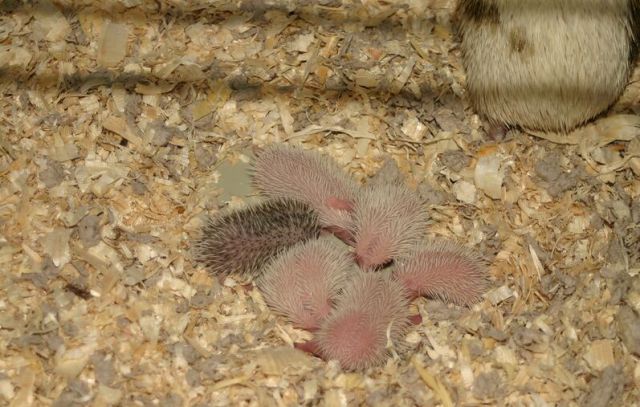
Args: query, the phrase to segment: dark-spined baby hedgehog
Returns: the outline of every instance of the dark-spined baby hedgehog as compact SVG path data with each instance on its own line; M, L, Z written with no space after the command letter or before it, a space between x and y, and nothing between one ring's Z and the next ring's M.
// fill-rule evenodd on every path
M380 266L385 264L397 257L407 254L424 236L428 220L428 216L418 195L402 185L380 184L364 188L355 201L353 214L354 220L354 235L356 259L359 265L366 269Z
M325 227L335 232L342 233L341 238L345 238L344 234L351 230L352 220L350 212L359 189L359 184L344 171L331 159L316 152L304 150L298 147L275 145L266 148L256 155L253 168L253 177L254 183L258 190L268 196L275 197L291 198L305 202L312 206L319 214L320 223Z
M319 236L321 228L318 221L318 214L308 205L299 201L288 199L270 199L262 202L251 204L242 209L229 211L209 218L203 228L200 236L194 245L194 259L201 263L213 274L220 276L231 274L256 277L261 273L263 267L278 253L296 244Z
M417 246L415 250L404 258L397 260L393 275L408 291L413 299L423 295L435 297L461 305L471 305L480 299L487 286L487 270L480 257L469 249L449 241L433 241Z
M391 349L402 349L404 345L404 335L411 324L408 297L406 290L386 272L370 272L358 271L345 287L343 293L339 298L335 308L321 326L313 342L313 349L323 358L329 360L333 359L338 360L344 369L360 369L379 364L387 358Z
M267 267L257 283L264 296L266 303L275 311L284 316L297 327L309 330L317 329L333 308L334 303L350 275L356 272L352 257L347 247L331 236L325 236L312 240L297 244L274 259Z

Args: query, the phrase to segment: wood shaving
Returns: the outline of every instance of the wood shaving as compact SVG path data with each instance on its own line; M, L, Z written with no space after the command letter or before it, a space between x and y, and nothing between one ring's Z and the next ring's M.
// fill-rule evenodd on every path
M640 397L637 323L640 313L640 141L637 111L640 71L610 115L567 136L509 131L503 140L491 140L469 104L450 17L455 0L357 1L238 0L142 1L41 0L34 2L7 1L0 8L0 269L0 404L12 406L67 405L479 405L633 405ZM254 194L233 168L245 173L253 149L282 141L322 150L363 183L390 159L398 166L387 177L404 180L419 192L430 214L429 234L474 246L490 265L491 285L482 302L467 310L424 298L414 302L424 321L409 332L410 348L385 364L360 373L343 373L337 364L294 351L291 346L310 337L269 312L256 289L230 277L220 283L191 260L190 247L205 215L244 202Z

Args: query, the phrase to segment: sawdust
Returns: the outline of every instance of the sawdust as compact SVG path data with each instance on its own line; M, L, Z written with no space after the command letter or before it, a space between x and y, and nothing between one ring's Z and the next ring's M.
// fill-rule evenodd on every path
M47 405L389 405L634 405L640 397L637 327L640 310L640 137L620 131L616 120L588 128L582 139L539 138L511 130L503 140L491 140L465 98L464 76L448 18L454 1L267 0L127 1L41 0L34 2L4 1L0 14L0 266L0 402L12 406ZM238 204L252 194L233 168L245 168L251 148L285 141L324 151L362 182L392 158L405 181L420 192L431 215L429 233L471 245L489 261L492 287L483 301L469 310L422 298L414 305L424 320L408 334L409 351L381 366L359 373L342 372L335 362L325 362L294 350L291 345L310 338L269 311L258 291L230 277L220 282L191 261L189 250L205 215ZM613 111L636 114L640 88L636 79ZM401 179L393 167L384 177Z

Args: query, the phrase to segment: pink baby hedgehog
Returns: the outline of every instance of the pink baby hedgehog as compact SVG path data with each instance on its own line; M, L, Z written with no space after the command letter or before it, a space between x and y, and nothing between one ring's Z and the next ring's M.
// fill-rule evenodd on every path
M311 347L323 358L338 360L344 369L361 369L381 363L387 358L391 347L402 348L404 334L410 325L409 304L406 291L402 285L395 281L385 272L367 272L359 271L352 278L339 298L335 308L321 326Z
M266 302L273 310L284 316L297 327L309 330L315 330L331 311L340 291L347 280L349 274L356 272L351 255L346 247L332 236L325 236L318 239L305 242L294 246L274 259L267 267L257 283L263 294Z
M470 250L452 242L443 241L425 243L405 258L398 260L393 275L410 293L412 298L425 295L435 297L461 305L469 305L479 300L487 285L487 271L479 256Z
M406 187L401 185L382 184L370 186L363 189L356 199L354 209L354 233L356 260L360 266L366 269L381 266L399 256L405 255L422 239L425 232L428 220L428 216L422 205L420 198Z
M254 184L260 191L268 196L275 197L293 198L307 203L313 207L319 214L320 223L325 227L342 234L342 238L351 229L352 223L350 212L359 188L358 184L332 160L316 152L304 150L298 147L277 145L268 147L258 154L254 162L253 173Z

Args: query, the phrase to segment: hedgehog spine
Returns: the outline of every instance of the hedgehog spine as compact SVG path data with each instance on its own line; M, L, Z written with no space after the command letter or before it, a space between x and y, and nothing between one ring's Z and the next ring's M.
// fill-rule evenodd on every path
M267 267L264 273L258 281L258 286L264 295L265 301L274 311L284 316L297 327L310 330L317 329L322 321L331 311L340 291L347 280L349 274L353 272L354 265L350 254L347 249L334 238L330 236L324 236L317 239L299 243L277 257Z
M320 232L317 214L305 203L289 199L269 199L238 210L226 211L216 216L209 217L193 247L194 259L201 263L213 274L224 276L230 274L237 274L245 276L257 276L268 261L281 251L295 244L318 236Z

